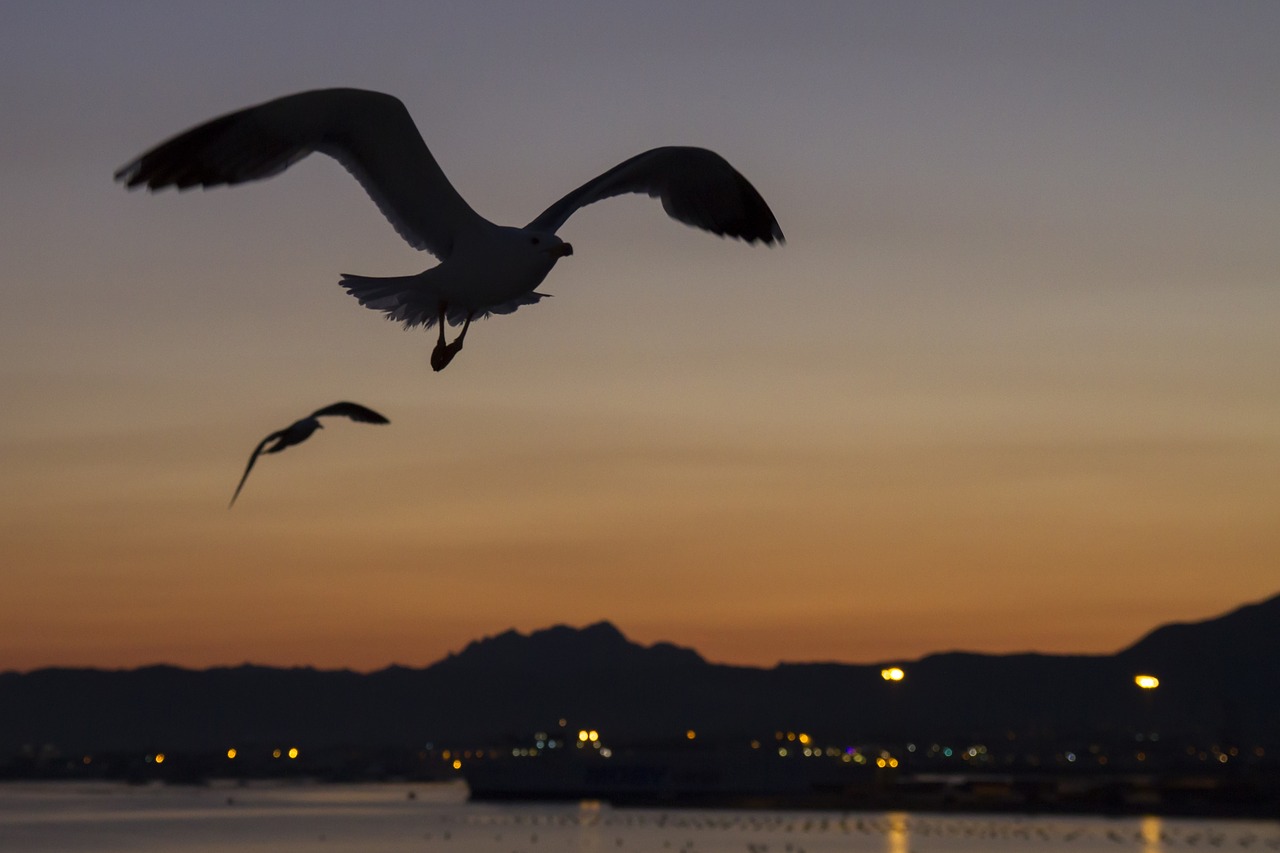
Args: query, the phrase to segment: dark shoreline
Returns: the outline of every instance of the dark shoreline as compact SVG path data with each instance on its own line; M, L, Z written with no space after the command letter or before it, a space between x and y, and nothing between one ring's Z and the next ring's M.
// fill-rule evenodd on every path
M887 812L1010 815L1071 815L1101 817L1158 817L1280 820L1280 790L1275 786L1188 787L1181 784L1167 786L1133 785L1098 779L1097 785L1063 794L1050 783L1018 787L1009 791L935 790L907 787L876 792L826 791L782 795L762 793L688 793L666 794L640 792L572 791L554 794L515 790L485 792L470 799L480 802L548 802L601 801L620 808L816 810L842 812Z

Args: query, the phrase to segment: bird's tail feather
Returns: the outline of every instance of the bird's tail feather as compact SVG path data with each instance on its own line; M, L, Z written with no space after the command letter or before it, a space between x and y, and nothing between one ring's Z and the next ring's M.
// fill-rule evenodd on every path
M407 328L420 325L430 329L438 322L441 299L441 295L428 276L421 274L408 276L378 277L342 274L340 285L364 306L383 312L389 319L400 322ZM447 320L452 326L462 324L469 316L474 320L494 314L509 314L522 306L535 303L549 295L535 292L529 292L502 303L475 308L456 304L448 305Z
M339 283L364 306L383 312L389 319L403 323L405 329L420 325L430 328L438 321L439 299L429 286L425 286L421 275L386 277L372 277L344 274Z

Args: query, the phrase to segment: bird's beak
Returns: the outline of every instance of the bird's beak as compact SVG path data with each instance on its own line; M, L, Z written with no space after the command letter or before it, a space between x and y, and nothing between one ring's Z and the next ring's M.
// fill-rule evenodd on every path
M573 254L573 248L571 244L565 242L548 250L557 258L569 256Z

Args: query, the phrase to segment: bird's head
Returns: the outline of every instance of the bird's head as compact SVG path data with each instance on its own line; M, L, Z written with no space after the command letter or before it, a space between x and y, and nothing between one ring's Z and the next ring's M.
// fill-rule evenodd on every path
M572 247L550 231L501 226L492 226L481 239L462 246L449 260L449 265L460 280L472 279L490 287L500 282L513 289L511 295L531 290L541 283L559 259L572 253Z
M549 270L560 258L573 254L573 247L552 232L523 228L501 228L501 241L511 260L518 265Z
M540 254L549 258L552 264L561 258L574 254L572 245L562 240L555 233L534 231L526 229L518 229L521 233L529 248L535 255Z

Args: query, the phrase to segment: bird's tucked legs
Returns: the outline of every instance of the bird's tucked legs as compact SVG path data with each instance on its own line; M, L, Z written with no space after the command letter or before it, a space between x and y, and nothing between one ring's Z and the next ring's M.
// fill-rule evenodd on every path
M446 344L444 330L447 312L445 304L441 303L438 321L439 329L438 341L432 352L430 362L434 371L439 372L445 368L462 348L464 340L472 318L472 314L468 313L459 336L451 343Z

